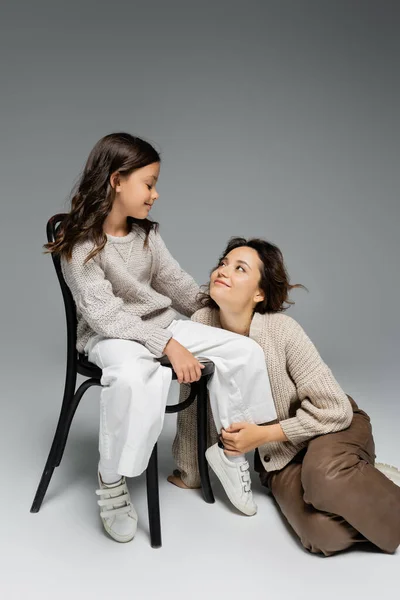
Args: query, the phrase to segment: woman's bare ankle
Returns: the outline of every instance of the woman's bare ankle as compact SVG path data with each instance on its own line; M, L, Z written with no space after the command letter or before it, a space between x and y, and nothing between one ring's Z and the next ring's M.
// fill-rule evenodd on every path
M182 479L180 474L178 474L175 470L174 474L170 475L167 477L167 481L178 487L182 489L199 489L196 487L197 488L192 488L186 485Z

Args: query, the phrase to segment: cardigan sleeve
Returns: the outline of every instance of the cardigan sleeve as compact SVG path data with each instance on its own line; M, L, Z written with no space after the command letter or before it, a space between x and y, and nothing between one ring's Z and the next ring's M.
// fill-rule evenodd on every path
M167 248L159 233L152 232L152 238L156 255L156 268L152 280L152 287L158 292L170 298L172 302L172 307L181 314L190 317L201 307L197 297L200 291L200 288L193 278L181 268L179 264L170 253Z
M348 427L352 421L353 413L351 405L346 395L337 382L328 366L324 363L315 346L299 324L290 318L291 325L286 342L286 357L288 371L296 386L301 405L293 417L280 421L281 426L289 441L295 444L299 444L316 436L342 430Z

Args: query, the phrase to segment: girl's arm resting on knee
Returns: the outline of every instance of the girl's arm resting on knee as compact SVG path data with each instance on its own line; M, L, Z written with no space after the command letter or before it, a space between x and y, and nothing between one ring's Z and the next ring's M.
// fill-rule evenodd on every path
M179 313L189 317L201 306L197 298L200 290L199 286L189 274L184 271L170 253L161 237L158 233L151 233L151 237L156 255L156 266L152 280L152 287L160 293L169 297L172 301L172 307Z
M178 383L189 383L200 380L201 375L201 371L204 367L193 354L173 338L168 341L164 351L170 362L177 376Z
M298 323L291 318L286 341L286 358L288 371L296 386L301 404L294 417L279 421L280 425L288 440L296 444L306 441L320 435L342 430L348 427L352 421L353 413L351 405L346 395L337 382L328 366L324 363L315 346Z
M61 260L62 269L65 280L71 292L78 310L94 332L107 337L134 340L142 344L157 357L163 356L165 347L173 334L168 330L143 321L141 317L134 314L131 307L126 304L122 299L114 295L111 284L105 277L104 271L94 258L83 264L89 250L82 245L74 248L71 261Z

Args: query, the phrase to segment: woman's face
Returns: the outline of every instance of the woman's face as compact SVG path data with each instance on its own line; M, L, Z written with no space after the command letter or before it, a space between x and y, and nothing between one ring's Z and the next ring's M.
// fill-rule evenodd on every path
M218 266L212 273L210 279L210 295L220 308L235 312L252 311L257 303L264 299L264 294L259 286L261 276L259 271L262 267L262 263L255 249L244 246L233 249L223 258Z

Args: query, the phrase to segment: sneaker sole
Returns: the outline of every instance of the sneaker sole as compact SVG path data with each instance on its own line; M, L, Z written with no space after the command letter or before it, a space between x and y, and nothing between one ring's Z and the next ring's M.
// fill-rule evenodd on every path
M221 474L218 470L217 465L217 461L214 462L214 456L215 452L211 446L206 452L206 459L208 463L219 480L223 487L231 503L241 512L247 516L254 516L257 512L257 508L255 511L248 508L249 507L244 507L237 503L233 494L230 488L230 481L225 477L223 471Z

